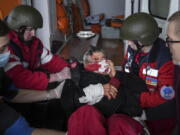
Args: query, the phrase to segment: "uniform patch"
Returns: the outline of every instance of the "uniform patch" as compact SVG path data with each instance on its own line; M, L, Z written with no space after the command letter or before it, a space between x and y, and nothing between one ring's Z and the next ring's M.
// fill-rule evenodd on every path
M146 67L144 70L143 68L143 74L148 75L153 77L157 77L158 75L158 70L151 68L150 67L147 71Z
M150 77L147 76L146 79L146 84L148 85L157 86L157 79Z
M170 100L174 98L175 94L175 93L174 89L170 86L164 86L160 89L160 93L161 97L162 97L167 100Z

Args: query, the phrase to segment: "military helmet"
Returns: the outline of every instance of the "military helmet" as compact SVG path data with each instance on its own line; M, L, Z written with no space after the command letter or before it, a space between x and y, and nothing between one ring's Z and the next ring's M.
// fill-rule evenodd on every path
M128 40L133 40L141 42L144 45L149 45L153 44L154 41L158 38L159 34L159 30L158 25L154 18L150 15L146 13L136 13L130 16L126 19L125 19L121 28L121 39Z
M34 8L30 6L24 5L20 5L18 6L11 11L7 19L7 22L10 28L13 29L18 29L23 26L27 26L35 28L42 28L43 22L42 16L41 15L39 11Z

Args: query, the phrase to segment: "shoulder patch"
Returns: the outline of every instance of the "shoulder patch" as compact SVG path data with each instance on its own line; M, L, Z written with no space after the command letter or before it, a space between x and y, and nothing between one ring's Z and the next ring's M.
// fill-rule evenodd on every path
M174 89L170 86L164 86L160 89L160 93L161 97L162 97L167 100L170 100L174 98L175 97L175 93Z

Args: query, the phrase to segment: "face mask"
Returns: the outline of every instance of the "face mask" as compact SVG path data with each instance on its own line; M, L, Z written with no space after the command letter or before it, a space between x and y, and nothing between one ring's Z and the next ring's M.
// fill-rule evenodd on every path
M0 67L4 67L7 63L9 59L10 55L10 51L7 52L2 54L0 54Z

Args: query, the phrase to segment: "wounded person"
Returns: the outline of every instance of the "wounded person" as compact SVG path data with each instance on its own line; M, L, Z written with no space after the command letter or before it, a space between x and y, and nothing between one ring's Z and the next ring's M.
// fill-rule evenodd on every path
M83 65L80 64L79 69L80 72L79 87L72 82L72 80L66 80L63 90L61 98L62 104L67 111L75 111L72 108L76 109L80 106L86 104L94 105L98 109L107 117L115 113L123 113L133 117L136 116L140 116L142 113L142 108L140 107L138 97L141 92L146 90L146 85L142 79L135 75L129 74L124 72L116 71L113 64L110 60L107 60L105 54L103 50L96 47L92 47L84 54L83 61ZM106 89L117 89L117 95L112 94L113 99L106 95Z

